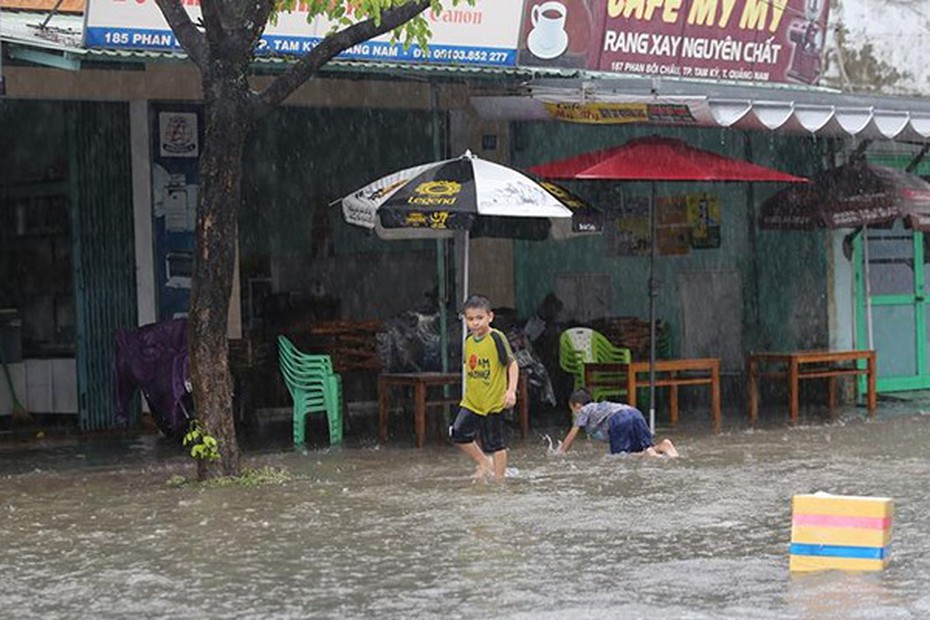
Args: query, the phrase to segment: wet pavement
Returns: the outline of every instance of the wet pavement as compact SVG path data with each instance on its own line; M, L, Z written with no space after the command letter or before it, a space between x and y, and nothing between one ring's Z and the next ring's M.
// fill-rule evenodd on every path
M46 438L29 443L0 442L0 541L0 608L23 618L129 617L280 618L426 617L597 618L652 614L678 618L923 618L930 612L924 585L930 578L930 489L924 482L930 450L930 418L917 402L885 403L875 421L853 408L831 423L812 419L793 429L774 421L761 429L732 428L716 436L697 426L672 432L683 456L678 460L606 456L604 445L584 440L563 458L551 455L538 428L526 442L514 442L510 457L513 475L500 485L472 484L469 462L453 447L436 442L418 451L403 434L384 446L366 438L342 448L299 451L269 447L246 452L245 464L285 467L293 477L283 484L251 488L174 487L166 483L173 475L193 476L193 464L166 440L151 435L114 441ZM893 561L887 570L873 574L831 572L793 577L787 570L791 496L815 491L894 497Z

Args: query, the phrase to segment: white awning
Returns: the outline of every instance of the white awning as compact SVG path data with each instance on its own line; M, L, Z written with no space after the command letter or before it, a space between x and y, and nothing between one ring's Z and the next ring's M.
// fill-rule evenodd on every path
M495 120L554 120L545 104L647 103L687 105L692 112L692 125L787 132L798 134L863 139L883 139L930 144L930 101L918 98L854 95L828 89L690 82L666 79L629 77L594 79L545 79L528 82L524 94L505 96L473 96L470 101L482 117Z
M0 42L27 46L38 49L62 52L80 52L83 34L83 15L54 14L34 12L16 12L4 11L0 17Z

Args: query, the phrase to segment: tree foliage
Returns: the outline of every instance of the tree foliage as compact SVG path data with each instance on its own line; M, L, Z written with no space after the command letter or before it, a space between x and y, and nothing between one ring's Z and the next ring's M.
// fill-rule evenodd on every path
M194 24L180 0L155 0L176 37L201 74L204 110L204 140L200 159L195 261L189 316L189 333L192 380L197 417L203 435L215 438L219 458L198 458L198 478L205 479L240 474L239 453L233 418L233 389L229 364L228 309L234 272L238 233L237 212L241 197L242 157L247 138L257 118L277 106L341 52L374 37L393 31L394 41L425 46L431 34L424 10L441 11L444 5L474 4L475 0L285 0L200 0L202 18ZM261 90L254 90L248 78L265 28L281 11L306 10L308 21L324 15L334 26L326 36Z

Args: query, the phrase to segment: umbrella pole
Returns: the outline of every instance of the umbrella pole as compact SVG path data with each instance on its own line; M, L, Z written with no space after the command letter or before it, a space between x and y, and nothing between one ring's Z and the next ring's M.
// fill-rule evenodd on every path
M469 258L470 236L470 231L466 229L464 233L463 264L463 306L469 295ZM468 334L466 321L464 311L461 312L462 334L462 364L461 368L462 378L462 396L464 400L466 381L466 366L464 362L465 342Z
M648 285L649 289L650 343L649 390L649 426L651 432L655 433L655 376L656 354L656 299L658 292L658 287L655 277L655 263L658 250L656 202L656 184L653 180L651 187L650 212L651 243L649 281Z
M865 225L862 232L864 284L867 338L868 349L873 349L872 307L871 306L870 281L869 265L868 236L868 227Z
M441 371L446 373L449 369L448 351L449 347L448 336L448 300L446 266L446 241L443 237L435 240L437 259L436 264L438 283L438 289L437 294L439 306ZM443 157L441 129L442 125L439 104L439 86L434 81L431 85L431 124L433 139L433 153L434 159L439 160ZM449 386L444 386L444 395L448 396Z
M469 261L470 231L465 229L464 234L463 261L463 295L462 299L463 303L469 298Z
M438 281L437 301L439 306L440 353L441 359L441 363L440 368L443 373L448 372L449 367L448 352L448 296L446 284L445 239L436 239L437 264L436 268Z

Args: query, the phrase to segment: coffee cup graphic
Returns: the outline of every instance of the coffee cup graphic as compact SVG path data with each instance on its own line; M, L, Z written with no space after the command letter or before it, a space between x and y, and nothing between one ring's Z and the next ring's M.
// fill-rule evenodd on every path
M535 56L541 59L550 59L558 57L565 52L569 45L568 35L564 28L567 16L567 8L563 3L553 0L549 0L533 6L531 12L531 19L532 29L527 36L527 49Z

